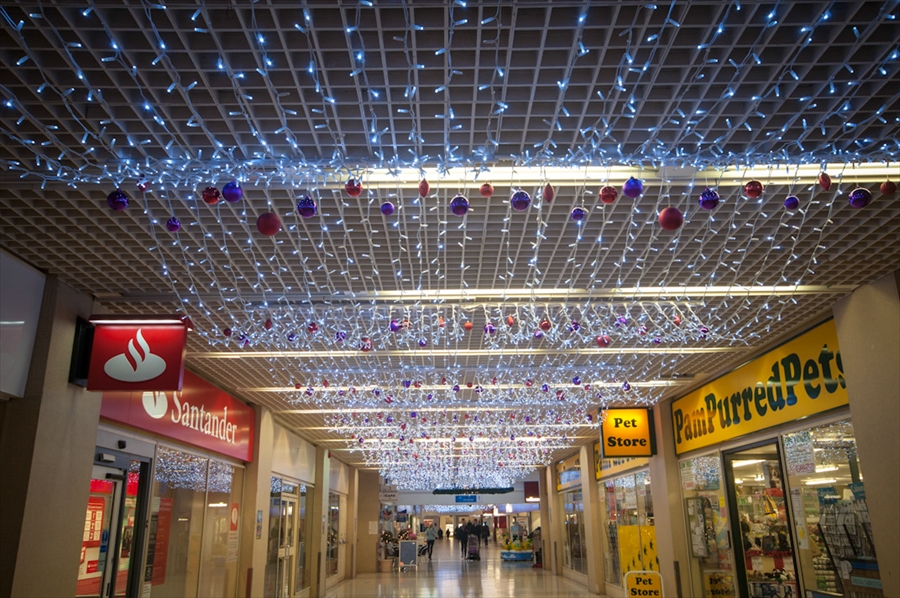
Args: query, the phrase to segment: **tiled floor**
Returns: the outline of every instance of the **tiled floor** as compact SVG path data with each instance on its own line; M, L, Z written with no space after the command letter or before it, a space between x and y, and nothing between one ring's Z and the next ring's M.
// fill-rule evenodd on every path
M493 543L481 549L481 561L462 560L459 546L454 540L443 539L436 542L432 561L419 556L419 567L402 572L363 574L354 579L343 582L327 591L326 598L354 598L367 597L390 598L443 598L470 597L493 598L598 598L581 585L564 578L531 567L531 562L519 563L500 561L500 547Z

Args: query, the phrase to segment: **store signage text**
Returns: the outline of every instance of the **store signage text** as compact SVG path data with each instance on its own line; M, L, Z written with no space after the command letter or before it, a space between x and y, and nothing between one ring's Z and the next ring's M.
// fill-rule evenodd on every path
M601 448L604 458L619 457L648 457L656 454L655 440L652 411L648 409L639 409L608 409L603 411L603 422L601 426Z
M679 454L771 427L849 404L834 321L830 320L674 402L672 412L676 449Z
M625 580L626 596L633 597L663 598L663 588L661 575L654 571L630 571L625 576Z
M155 323L149 318L137 323L100 321L95 324L86 389L94 391L173 391L182 389L188 325L174 318L167 318L164 323Z
M255 413L252 408L189 372L185 372L183 390L172 392L147 391L143 392L104 392L101 405L101 418L117 422L245 461L251 461L255 420Z

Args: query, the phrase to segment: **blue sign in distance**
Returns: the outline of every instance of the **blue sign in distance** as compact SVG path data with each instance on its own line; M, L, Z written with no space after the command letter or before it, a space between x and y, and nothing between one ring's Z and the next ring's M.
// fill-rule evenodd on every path
M477 503L477 495L455 495L455 503Z

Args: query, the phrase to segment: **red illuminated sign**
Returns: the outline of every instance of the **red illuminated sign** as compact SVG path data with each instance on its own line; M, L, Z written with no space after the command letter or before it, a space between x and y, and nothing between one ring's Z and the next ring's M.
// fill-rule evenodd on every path
M95 325L87 385L89 391L174 391L182 388L188 325L176 317L131 318L127 320L98 316L90 320Z
M100 417L248 462L252 460L253 441L255 425L255 412L251 407L189 372L184 372L184 383L181 391L103 392Z

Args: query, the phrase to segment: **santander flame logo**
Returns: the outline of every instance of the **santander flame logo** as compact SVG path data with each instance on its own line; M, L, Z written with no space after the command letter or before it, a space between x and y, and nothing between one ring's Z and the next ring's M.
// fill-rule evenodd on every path
M108 360L104 366L104 372L111 378L124 382L143 382L160 376L166 369L167 365L164 359L152 353L149 345L142 335L142 330L138 329L134 339L129 340L126 353L117 355Z
M142 405L146 413L153 419L160 419L165 416L168 410L168 400L165 392L149 391L143 393L142 398Z

